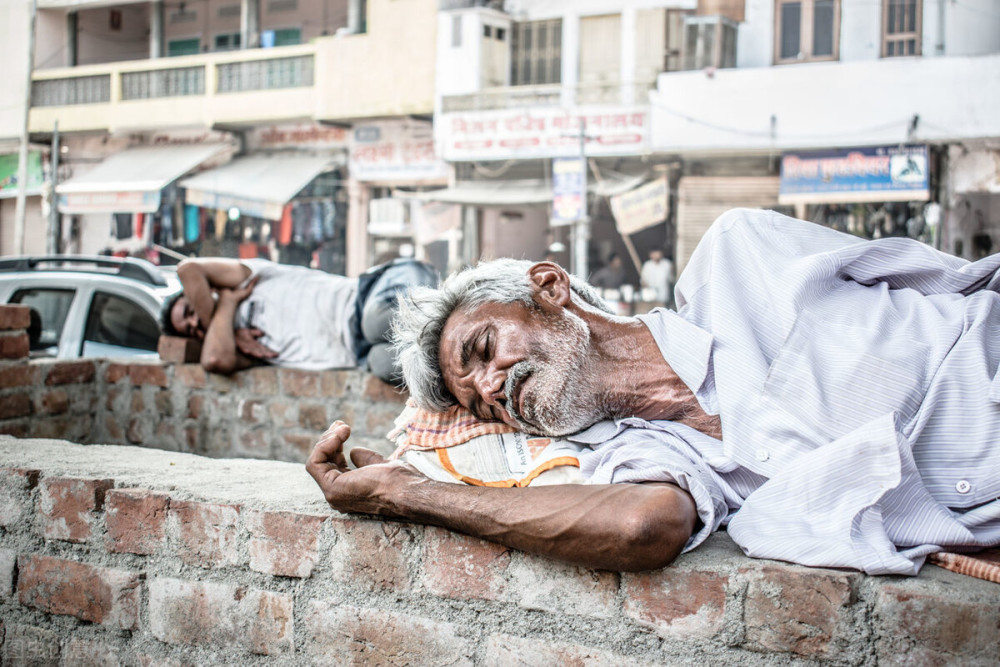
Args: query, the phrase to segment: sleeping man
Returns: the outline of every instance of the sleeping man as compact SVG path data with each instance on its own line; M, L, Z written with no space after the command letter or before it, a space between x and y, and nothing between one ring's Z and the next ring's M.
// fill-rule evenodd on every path
M456 274L436 289L413 290L398 314L396 340L406 382L417 405L435 412L461 405L480 419L497 421L531 434L562 438L581 445L578 461L584 483L503 488L450 484L429 478L407 463L386 463L374 453L355 449L351 457L360 469L348 471L341 449L349 427L336 423L318 444L307 466L333 508L436 524L518 548L593 567L620 570L660 568L723 525L748 555L816 566L850 567L874 574L916 574L929 553L946 549L976 549L1000 544L1000 254L970 263L904 238L865 241L771 212L739 209L723 215L707 233L675 287L679 311L659 310L632 319L610 315L589 288L554 264L499 260Z

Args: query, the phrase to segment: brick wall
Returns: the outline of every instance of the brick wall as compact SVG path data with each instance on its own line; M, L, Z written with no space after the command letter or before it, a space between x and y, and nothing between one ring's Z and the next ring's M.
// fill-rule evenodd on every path
M645 664L994 665L1000 652L1000 586L927 566L918 578L872 578L850 572L813 569L745 558L724 533L660 572L622 574L571 567L436 528L372 520L330 512L301 464L252 460L222 460L137 447L89 446L0 435L0 663L169 665L228 664L311 664L598 665Z
M265 366L253 368L229 377L207 373L196 363L175 363L191 353L186 339L164 338L160 350L169 361L154 360L129 363L118 360L28 360L27 340L28 308L20 306L0 306L0 433L22 437L59 438L81 443L137 445L221 457L248 457L303 462L320 434L337 418L353 425L352 446L361 444L386 453L390 445L384 438L404 404L406 395L364 372L336 370L315 372Z

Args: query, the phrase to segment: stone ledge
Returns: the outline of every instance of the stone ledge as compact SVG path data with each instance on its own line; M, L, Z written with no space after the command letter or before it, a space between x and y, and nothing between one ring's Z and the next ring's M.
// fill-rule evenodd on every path
M409 663L506 664L514 660L539 665L568 661L584 664L824 664L994 664L1000 648L1000 586L928 566L916 578L880 577L747 559L723 532L664 570L636 574L595 571L566 565L437 528L339 514L330 510L302 465L270 461L218 459L133 447L88 445L0 436L0 612L6 631L2 661L19 664L43 649L71 663L92 655L111 655L124 662L251 663L268 654L292 663L396 660Z

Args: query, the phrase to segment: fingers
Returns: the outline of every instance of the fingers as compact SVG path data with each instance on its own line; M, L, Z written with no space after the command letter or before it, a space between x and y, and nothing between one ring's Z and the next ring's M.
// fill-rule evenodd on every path
M386 463L387 459L375 452L366 448L360 447L356 447L351 450L350 454L351 460L357 468L361 468L370 465Z
M347 470L347 463L343 451L343 443L349 438L351 430L347 423L337 420L322 435L316 444L306 464L307 470L322 487L321 479L326 477L333 472L339 473ZM337 476L333 475L331 479Z

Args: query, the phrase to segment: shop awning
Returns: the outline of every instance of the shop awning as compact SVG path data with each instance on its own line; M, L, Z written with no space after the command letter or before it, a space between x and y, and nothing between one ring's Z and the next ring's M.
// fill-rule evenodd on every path
M157 211L160 204L160 190L229 147L225 145L209 145L197 145L131 148L110 156L89 172L70 179L57 186L60 212L72 214L107 212L140 213Z
M552 204L553 192L551 182L541 179L527 179L525 180L462 181L451 187L432 191L405 193L397 191L395 196L416 199L422 201L431 201L479 206L503 206L541 204ZM600 196L611 196L626 192L638 186L644 179L644 175L637 176L620 176L606 178L599 181L591 181L588 185L588 192Z
M258 155L238 158L223 166L203 172L181 181L180 185L186 189L186 203L216 209L238 208L242 214L272 220L281 220L283 206L320 174L337 164L337 158L330 156L274 155Z

